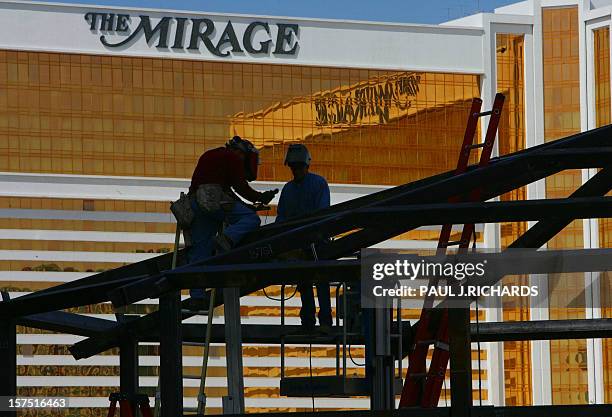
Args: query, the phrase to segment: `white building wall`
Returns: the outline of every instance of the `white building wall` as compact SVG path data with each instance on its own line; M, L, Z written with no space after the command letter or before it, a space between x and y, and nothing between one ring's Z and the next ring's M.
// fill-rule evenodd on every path
M594 103L592 59L592 29L610 24L612 2L604 0L529 0L497 9L495 14L485 13L451 21L439 26L340 21L262 16L227 15L196 12L153 10L136 10L116 7L57 5L8 1L0 1L0 49L70 52L106 55L174 58L345 67L469 73L481 75L483 108L490 108L496 87L495 62L495 33L525 33L525 59L527 144L532 147L544 141L541 7L578 5L580 9L581 39L581 100L582 130L592 128ZM277 23L299 24L297 54L290 56L237 53L225 58L213 56L202 47L196 54L148 46L142 37L129 47L118 50L105 47L99 39L102 33L90 30L83 16L89 11L125 13L133 16L133 25L137 24L139 14L150 15L154 24L164 16L211 19L218 29L212 39L216 44L227 22L231 21L240 39L248 24L256 20L270 22L272 40L276 37ZM171 201L187 184L186 179L150 179L55 176L0 173L0 196L12 196ZM532 342L534 404L551 404L550 351L548 342ZM488 361L481 365L489 370L490 404L504 405L503 344L488 346ZM588 343L590 401L602 403L602 347L600 341L592 340ZM79 234L79 240L88 239L99 242L111 241L172 242L172 235L155 234L114 236L110 233L89 233ZM332 204L375 192L383 187L332 184ZM2 239L28 238L62 240L75 240L71 232L1 230ZM73 273L57 273L53 277L43 272L15 273L14 278L45 282L56 279L58 283L82 277ZM585 241L587 247L597 247L597 220L585 220ZM246 404L280 407L287 405L309 407L294 401L277 400L251 399ZM317 399L317 407L362 407L363 400L349 402ZM29 251L0 251L0 260L43 257ZM499 246L499 228L488 225L485 230L485 246ZM71 358L31 358L20 356L19 363L69 363ZM123 262L146 258L148 254L111 254L99 256ZM528 198L545 198L544 182L540 181L528 187ZM97 256L91 253L69 252L52 256L92 260ZM274 386L278 381L246 378L245 386ZM384 247L415 247L423 244L411 241L394 241L380 244ZM271 301L263 297L247 297L250 305L269 306ZM61 335L46 335L41 339L46 343L66 343ZM547 310L532 308L532 319L548 319ZM69 379L64 384L100 384L101 380ZM488 320L501 320L497 306L489 306ZM58 213L7 213L3 215L58 216ZM34 385L42 383L34 378L22 377L19 384ZM593 306L587 312L587 317L599 317L601 312ZM248 323L263 323L268 319L244 317ZM277 183L261 183L256 186L262 189L278 187ZM157 381L143 376L142 385L154 386ZM33 335L19 338L22 344L33 343ZM545 278L534 275L531 279L545 286ZM0 271L0 280L8 279L9 273ZM588 283L596 283L597 275L591 274ZM106 383L117 386L116 378L109 378ZM88 402L106 407L107 401ZM120 35L109 35L113 42L119 41ZM68 219L79 214L62 213ZM585 172L585 181L595 172ZM221 399L213 399L211 405L215 406ZM145 357L143 363L157 359ZM312 365L322 366L316 359ZM104 359L96 356L92 361Z

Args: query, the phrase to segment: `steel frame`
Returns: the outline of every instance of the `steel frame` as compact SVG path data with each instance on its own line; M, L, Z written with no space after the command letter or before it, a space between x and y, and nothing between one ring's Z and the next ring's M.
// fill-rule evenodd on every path
M78 358L92 355L112 347L121 346L121 387L128 391L137 391L137 341L161 335L162 417L182 415L181 356L180 343L183 339L181 321L192 314L182 313L183 309L200 309L208 299L180 301L180 288L212 287L215 280L224 279L222 287L237 287L240 295L245 295L274 283L294 283L342 276L343 282L357 279L357 261L335 261L362 248L424 225L435 224L539 220L536 224L509 247L516 248L539 248L574 219L583 218L612 217L612 199L604 196L612 187L612 148L606 145L612 133L610 125L491 160L487 167L471 167L463 174L454 176L449 172L340 204L294 221L264 227L250 234L240 246L224 254L171 270L172 255L168 254L11 300L4 294L0 309L0 395L14 395L16 391L16 323L84 335L89 338L72 347L73 355ZM481 201L487 200L564 170L601 167L603 169L566 199L536 201L447 204L442 202L467 195L477 188L482 190ZM482 341L495 340L497 331L503 331L510 339L596 337L610 334L610 321L600 320L588 323L514 323L512 328L503 323L481 323L474 337ZM456 413L477 415L546 415L546 409L526 408L500 408L492 414L489 409L470 407L471 387L465 383L469 378L469 342L474 333L473 326L458 325L451 336L451 363L463 376L453 383L453 405ZM75 306L111 301L118 306L135 302L148 297L160 297L160 311L139 318L112 323L56 311ZM587 406L557 408L554 415L574 414ZM278 262L297 254L300 259L310 260L314 249L317 260L308 262ZM593 406L588 408L589 415L596 415L603 407ZM240 326L244 340L250 340L248 327ZM432 415L447 415L443 409L432 411ZM223 297L216 296L216 305L224 304ZM410 412L403 410L392 413L409 416ZM328 238L345 234L332 242ZM185 262L181 250L179 264Z

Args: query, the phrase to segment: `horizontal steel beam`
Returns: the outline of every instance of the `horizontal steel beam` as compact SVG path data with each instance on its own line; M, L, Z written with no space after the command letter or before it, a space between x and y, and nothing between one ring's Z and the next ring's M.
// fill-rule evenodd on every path
M513 322L485 322L477 324L472 322L471 327L471 340L483 342L519 341L530 340L552 340L575 339L602 338L608 338L612 337L612 319L574 319L570 320L557 320L535 321Z
M348 260L338 261L290 261L260 264L219 265L205 266L188 266L169 271L152 284L147 280L118 288L110 293L109 297L115 307L127 305L139 300L144 296L149 297L157 297L163 293L175 289L204 288L248 287L259 286L263 282L270 284L281 283L290 285L305 282L331 281L338 282L359 280L361 263L356 260Z
M243 287L259 284L264 278L267 285L296 284L307 282L329 282L360 281L361 260L333 260L331 261L300 261L269 264L250 264L213 266L188 266L167 273L169 289ZM461 261L475 263L487 262L486 272L483 279L493 276L497 279L506 275L583 272L612 271L612 249L541 250L527 249L516 249L512 251L492 253L481 252L461 254ZM452 255L413 255L403 255L414 263L432 263L452 260Z
M566 251L522 251L514 253L483 254L479 253L464 255L473 262L486 259L492 272L497 272L487 279L487 284L492 285L505 275L513 274L574 272L587 272L593 270L612 270L612 257L609 249L585 249ZM270 264L252 264L248 265L188 267L173 273L173 284L178 288L221 286L228 286L223 277L225 273L234 276L236 286L241 284L241 294L246 295L260 288L289 280L286 275L276 281L261 271ZM89 357L115 346L115 338L119 338L122 332L141 335L154 334L158 318L158 313L152 313L125 324L121 324L102 337L87 339L76 344L71 351L76 358ZM357 261L319 261L319 263L306 262L294 264L296 269L301 268L305 271L320 264L326 263L331 268L345 268L353 274L359 274ZM332 274L322 274L308 279L332 281L337 278ZM414 255L415 262L428 259L432 260L436 257L422 257ZM202 305L196 308L201 310L206 309L207 298L198 302ZM184 300L183 309L192 304L197 302L193 300ZM218 295L216 304L220 305L224 302ZM282 270L283 264L277 265Z
M571 319L567 320L509 322L484 322L471 324L471 341L476 342L497 342L531 340L551 340L601 338L612 338L612 319ZM314 335L300 332L303 326L295 325L286 325L283 330L280 325L258 325L242 324L243 343L275 344L279 343L282 335L290 335L285 342L289 344L306 344L325 345L334 344L342 335L341 329L335 331L333 327L330 335ZM205 326L198 324L182 324L183 340L187 342L202 342L205 337ZM215 324L212 329L211 337L212 343L224 343L224 324ZM363 335L350 335L347 343L354 344L364 344ZM409 321L403 321L403 333L408 339L412 325ZM159 342L159 335L149 335L141 341L148 342Z
M612 405L606 404L588 404L584 405L564 405L505 407L475 406L470 408L470 417L575 417L579 416L600 417L612 417ZM315 412L320 417L452 417L450 406L427 409L415 408L376 411L366 410L335 411ZM265 413L270 417L308 417L313 415L311 411L305 412Z
M612 216L612 197L584 197L586 198L540 200L501 202L451 203L366 208L337 215L335 219L336 223L343 222L354 227L376 226L384 223L397 222L402 219L419 219L413 222L415 226L449 224L457 224L479 222L483 223L490 222L537 220L557 215L561 215L576 218L592 218ZM133 282L112 292L110 298L116 307L122 306L149 297L156 297L174 287L165 278L148 278L138 282ZM235 282L246 282L247 278L239 275L242 271L234 265L229 272L220 277L211 279L199 285L203 287L213 287L217 281L226 286L236 286ZM184 267L180 267L165 275L169 277L179 274L184 278L183 272L198 270L190 265ZM263 264L258 270L270 274L282 267L277 263L270 265ZM195 285L182 281L181 287L186 288ZM298 283L300 278L296 276L294 281L286 281L285 284ZM293 278L279 271L281 277ZM249 276L253 284L257 277ZM200 268L200 274L205 271ZM209 270L213 274L217 271Z
M505 202L449 203L366 208L339 215L334 219L336 223L342 223L356 227L375 226L385 222L396 221L400 219L418 219L418 226L438 224L455 224L479 222L483 223L492 222L537 220L541 218L561 215L573 218L594 218L612 215L612 197L583 197L585 198L517 201ZM60 286L42 293L37 293L12 300L0 309L3 314L19 315L25 312L62 309L112 300L115 306L121 306L150 297L155 297L171 288L163 277L141 277L146 279L140 281L134 277L91 284L87 283L67 288ZM231 282L226 286L236 286L231 284L233 274L226 274L223 278ZM275 264L264 268L271 273L279 266ZM110 291L110 297L105 294ZM183 269L178 267L177 272Z
M575 149L591 147L605 147L612 132L612 126L607 126L518 152L514 154L495 159L488 167L476 169L472 168L465 174L451 178L449 173L442 175L434 180L427 179L363 198L357 201L329 209L328 213L332 218L336 210L340 211L346 208L366 207L377 205L421 202L446 201L449 196L468 192L476 187L484 187L483 197L490 198L494 196L487 188L495 189L497 193L503 193L560 171L569 166L550 158L525 158L526 155L552 149L567 149L569 154ZM325 236L320 233L320 227L328 219L315 220L313 224L307 224L313 217L307 216L303 220L307 226L289 225L296 228L287 233L282 229L275 230L275 226L261 228L256 234L264 236L267 231L276 230L281 236L274 249L269 240L262 240L245 245L222 256L212 258L205 263L240 263L254 254L259 255L262 247L273 254L287 248L287 243L303 240L314 227L316 231L307 241L321 241ZM325 252L321 258L328 259L343 256L353 248L365 247L401 232L410 229L410 225L400 225L391 229L385 228L375 231L362 231L341 239ZM90 341L91 347L104 350L117 344L121 330L113 330L97 341ZM157 322L154 316L140 318L137 323L128 324L130 332L138 329L135 334L141 335L151 331ZM595 191L605 187L601 184L597 184L590 192L580 196L604 195ZM528 240L520 243L537 243L542 240L542 236L532 236ZM597 163L602 165L611 163L609 155L603 155ZM259 288L240 289L243 294ZM597 158L596 154L589 158Z

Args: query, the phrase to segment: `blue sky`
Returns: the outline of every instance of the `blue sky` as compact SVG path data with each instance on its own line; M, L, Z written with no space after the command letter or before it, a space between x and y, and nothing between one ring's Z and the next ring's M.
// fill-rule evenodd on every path
M136 7L142 7L217 12L255 14L342 19L365 20L434 24L482 11L491 11L496 7L517 2L521 0L363 0L176 0L172 1L152 0L83 0L75 1L65 0L59 2L70 3L99 4L112 6L117 5Z

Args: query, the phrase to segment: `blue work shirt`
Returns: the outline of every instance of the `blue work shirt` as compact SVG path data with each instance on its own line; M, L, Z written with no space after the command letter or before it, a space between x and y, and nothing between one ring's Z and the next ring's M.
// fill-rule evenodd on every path
M324 177L311 173L307 173L305 177L299 182L292 180L285 184L282 190L277 209L276 222L284 221L297 216L309 214L319 209L325 208L330 206L330 193L328 184Z

